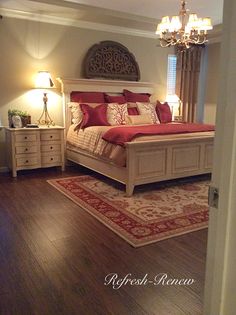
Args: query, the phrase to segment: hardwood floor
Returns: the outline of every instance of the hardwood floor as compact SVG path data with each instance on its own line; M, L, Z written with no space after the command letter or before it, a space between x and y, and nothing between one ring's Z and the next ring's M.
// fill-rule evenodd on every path
M68 170L62 174L58 169L49 169L20 172L17 179L13 179L8 174L0 175L0 315L29 315L33 314L46 315L74 315L180 315L184 314L195 315L202 314L203 295L207 236L207 230L202 230L135 249L47 183L47 179L77 175L85 170L75 167ZM167 273L169 278L195 278L195 283L190 286L160 285L132 286L128 284L116 290L104 285L105 275L116 272L121 278L130 273L132 278L143 278L146 273L151 281L158 273Z

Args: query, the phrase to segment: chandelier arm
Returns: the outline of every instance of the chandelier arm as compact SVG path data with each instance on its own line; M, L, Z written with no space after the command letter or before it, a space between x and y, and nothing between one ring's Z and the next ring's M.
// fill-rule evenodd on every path
M173 16L170 20L169 16L163 17L161 23L158 25L156 33L160 35L160 43L161 47L167 47L177 45L181 46L181 49L188 48L193 44L197 45L201 45L208 42L207 35L207 31L212 29L211 20L210 18L198 18L196 14L189 14L186 8L186 0L181 0L181 7L179 12L179 16Z

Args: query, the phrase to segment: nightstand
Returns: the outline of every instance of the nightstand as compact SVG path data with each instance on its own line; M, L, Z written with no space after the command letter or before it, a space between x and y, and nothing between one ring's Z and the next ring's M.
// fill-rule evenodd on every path
M5 128L6 136L7 152L7 156L8 166L12 171L12 176L15 177L17 176L17 171L20 170L42 168L56 166L60 166L63 172L65 168L64 145L64 128L59 126L55 126L53 127L25 128Z

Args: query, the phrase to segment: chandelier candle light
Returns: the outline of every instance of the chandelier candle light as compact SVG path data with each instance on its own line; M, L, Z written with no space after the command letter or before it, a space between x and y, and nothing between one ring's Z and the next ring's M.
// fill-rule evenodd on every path
M211 20L209 17L203 18L198 18L196 13L189 14L187 9L185 7L187 1L181 0L181 8L178 16L173 16L170 20L169 16L162 17L161 23L159 23L157 27L156 34L160 35L160 43L161 47L167 47L177 45L183 50L189 48L193 44L197 45L201 45L207 42L207 31L212 30Z
M54 88L54 84L51 77L50 73L47 71L39 71L37 74L36 80L35 84L36 88L41 89L47 89ZM48 112L47 105L48 99L47 94L48 93L44 91L43 94L44 95L43 98L44 108L42 113L39 119L38 118L38 123L41 125L45 125L49 127L50 125L53 126L55 125Z

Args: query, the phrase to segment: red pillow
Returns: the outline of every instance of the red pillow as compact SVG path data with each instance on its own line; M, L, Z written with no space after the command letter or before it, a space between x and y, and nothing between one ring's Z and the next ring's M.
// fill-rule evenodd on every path
M167 123L172 121L172 115L170 107L166 101L164 104L162 104L158 101L157 100L156 111L156 112L161 123Z
M81 109L83 113L83 117L82 122L80 127L83 129L84 128L91 126L106 126L110 125L107 120L107 114L106 116L107 109L107 105L105 104L101 104L93 108L86 104L80 104Z
M137 107L132 107L128 108L128 115L139 115L139 113Z
M72 91L70 95L70 98L72 102L85 103L105 103L105 97L103 92L82 92Z
M115 103L122 104L126 103L125 97L122 95L113 96L106 94L105 93L105 98L107 103Z
M152 96L148 93L134 93L128 90L124 89L123 91L124 97L125 95L125 100L128 102L150 102L149 97Z

